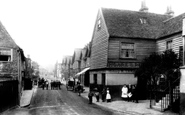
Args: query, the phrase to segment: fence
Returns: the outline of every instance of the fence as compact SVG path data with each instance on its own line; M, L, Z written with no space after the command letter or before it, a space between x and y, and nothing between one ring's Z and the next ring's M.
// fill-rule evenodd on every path
M2 112L8 109L9 108L13 107L17 105L19 101L18 100L18 81L16 80L13 80L9 81L0 81L0 112Z

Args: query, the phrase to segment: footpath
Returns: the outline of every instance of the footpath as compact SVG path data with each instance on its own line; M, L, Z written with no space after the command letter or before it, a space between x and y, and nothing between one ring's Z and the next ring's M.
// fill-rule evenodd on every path
M103 107L123 113L132 115L178 115L177 113L173 113L169 111L161 112L157 110L152 109L149 107L150 103L150 100L139 100L139 103L130 102L119 100L113 101L108 103L106 102L102 102L101 98L99 102L96 102L96 98L94 96L93 99L93 103ZM85 87L85 92L80 95L88 99L89 88L87 87Z
M21 99L20 102L20 107L26 107L30 105L32 98L37 89L37 86L35 86L30 90L24 90L22 93Z

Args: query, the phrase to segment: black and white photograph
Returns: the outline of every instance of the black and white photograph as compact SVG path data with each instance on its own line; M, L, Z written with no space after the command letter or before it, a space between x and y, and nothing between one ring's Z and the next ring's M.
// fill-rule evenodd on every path
M185 1L181 0L0 0L0 115L185 115Z

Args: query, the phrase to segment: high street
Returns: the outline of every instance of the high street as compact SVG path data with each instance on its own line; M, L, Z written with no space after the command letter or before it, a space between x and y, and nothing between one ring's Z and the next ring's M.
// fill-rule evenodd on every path
M23 108L19 108L13 109L3 113L3 115L117 115L122 114L115 111L112 111L105 108L103 108L95 104L88 104L88 100L81 96L78 96L78 94L73 92L74 91L67 91L65 87L63 85L61 90L54 90L48 89L50 90L43 90L40 88L38 88L36 92L33 96L30 106Z

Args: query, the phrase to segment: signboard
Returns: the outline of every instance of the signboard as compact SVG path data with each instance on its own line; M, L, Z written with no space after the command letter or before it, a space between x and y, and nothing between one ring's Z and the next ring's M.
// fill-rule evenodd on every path
M113 68L138 68L140 63L136 62L109 62L108 65L108 67Z

